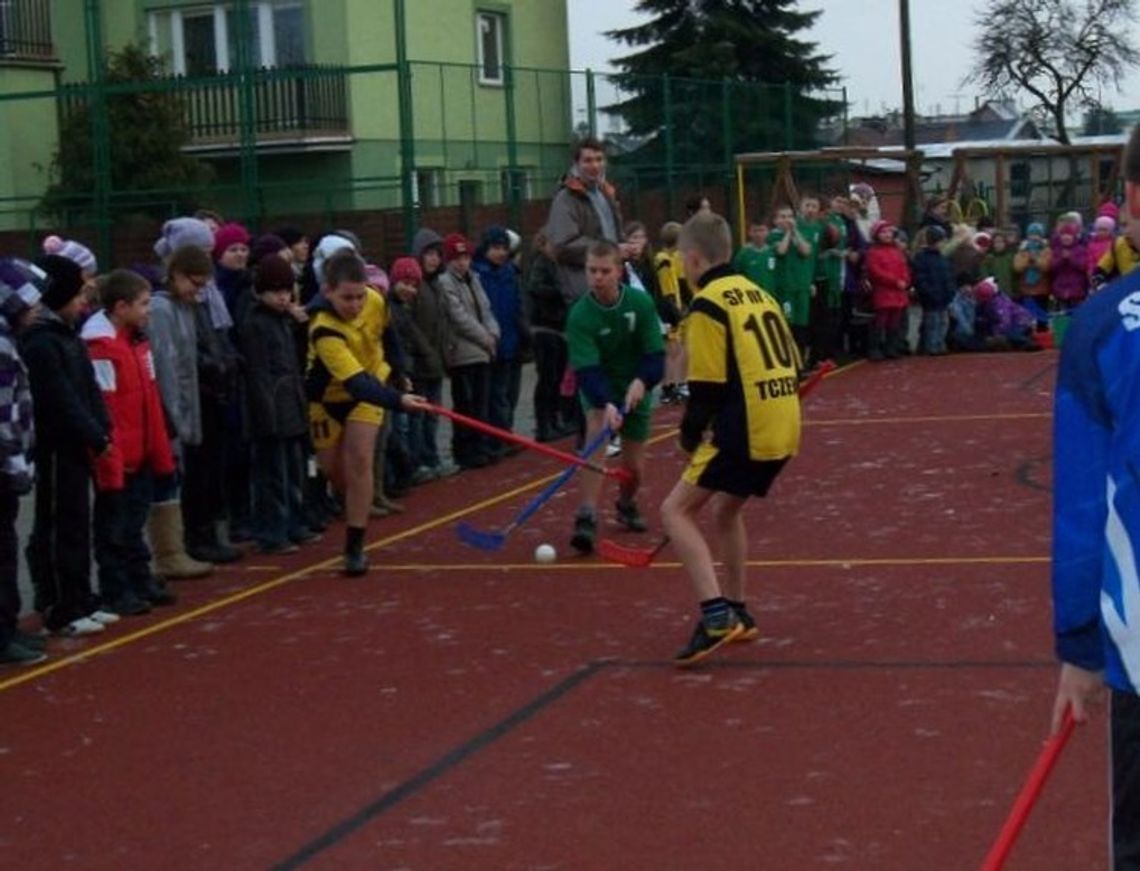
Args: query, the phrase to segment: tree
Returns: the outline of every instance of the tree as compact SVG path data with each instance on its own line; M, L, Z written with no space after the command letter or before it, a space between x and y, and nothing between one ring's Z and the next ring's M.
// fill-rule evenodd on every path
M1119 85L1126 69L1134 64L1134 47L1129 36L1135 20L1135 0L990 0L974 17L978 32L973 45L978 68L967 80L978 84L991 95L1003 94L1012 89L1024 91L1035 100L1035 109L1049 121L1056 139L1063 144L1071 144L1066 119L1075 108L1097 107L1096 85Z
M666 124L672 121L673 165L690 168L713 164L722 166L724 152L809 147L817 144L819 120L842 109L842 103L817 96L821 90L836 83L838 77L826 67L830 57L818 54L814 44L795 38L797 34L809 28L821 13L795 11L795 0L638 0L636 11L654 16L642 25L606 32L608 37L638 50L613 61L619 69L613 80L626 97L605 109L622 117L632 134L647 140L633 155L639 163L663 164L666 156Z
M148 88L117 90L107 95L107 125L110 132L110 180L113 193L178 190L181 208L194 207L187 191L212 180L213 168L181 150L191 139L182 98L177 91ZM91 206L94 200L95 176L91 102L98 95L88 84L63 100L58 149L52 161L55 182L48 188L41 206L46 212L63 217L69 210ZM151 83L166 76L163 62L138 45L131 45L108 55L105 80L108 87Z

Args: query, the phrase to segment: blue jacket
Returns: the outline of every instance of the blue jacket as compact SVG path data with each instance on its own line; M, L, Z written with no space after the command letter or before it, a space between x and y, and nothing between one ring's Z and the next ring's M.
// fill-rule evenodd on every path
M492 310L501 332L497 346L497 361L513 361L518 359L522 342L522 301L519 272L516 266L509 259L503 266L496 266L484 258L480 253L474 260L472 265L491 304Z
M1132 272L1089 299L1074 313L1061 355L1054 409L1054 519L1052 572L1056 653L1061 660L1092 671L1105 670L1107 683L1121 691L1136 692L1140 684L1140 579L1136 555L1140 547L1140 272Z
M913 281L920 303L924 309L934 311L944 311L954 299L957 290L949 261L936 249L927 247L919 251L913 259Z

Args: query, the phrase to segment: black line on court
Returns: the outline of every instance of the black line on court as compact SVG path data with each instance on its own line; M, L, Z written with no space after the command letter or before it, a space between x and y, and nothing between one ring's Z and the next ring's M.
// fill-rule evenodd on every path
M412 796L478 752L493 744L598 673L605 663L594 662L575 672L511 713L497 723L446 753L428 766L385 793L363 808L302 847L281 862L271 867L276 871L299 868L321 853L337 844L395 805Z
M1037 472L1052 461L1052 454L1029 458L1022 462L1016 467L1014 477L1017 484L1026 488L1048 493L1052 493L1052 486L1037 480Z
M1029 377L1018 385L1018 389L1023 391L1028 389L1045 376L1056 370L1056 363L1052 363Z

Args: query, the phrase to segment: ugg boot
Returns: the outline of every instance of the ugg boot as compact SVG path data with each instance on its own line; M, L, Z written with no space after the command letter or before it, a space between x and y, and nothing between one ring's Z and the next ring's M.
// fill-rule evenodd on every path
M214 567L211 563L194 560L185 552L181 506L178 500L152 504L147 523L147 534L152 551L155 575L168 580L200 578L210 574Z

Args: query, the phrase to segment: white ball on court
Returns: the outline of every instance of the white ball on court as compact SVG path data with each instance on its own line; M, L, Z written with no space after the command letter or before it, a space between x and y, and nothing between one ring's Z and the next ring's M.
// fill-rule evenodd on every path
M555 548L551 544L543 543L536 548L534 554L534 558L536 562L546 564L552 563L556 560L557 556Z

